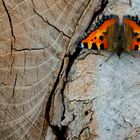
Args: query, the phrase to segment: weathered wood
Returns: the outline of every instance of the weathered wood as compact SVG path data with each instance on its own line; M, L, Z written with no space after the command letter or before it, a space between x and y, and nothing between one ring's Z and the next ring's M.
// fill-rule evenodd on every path
M139 102L140 98L140 88L139 84L140 74L139 72L140 68L140 54L135 54L137 58L133 58L131 55L123 54L120 59L115 55L110 58L108 62L104 63L106 59L106 57L97 55L89 54L89 50L86 57L82 59L82 55L76 60L71 69L69 73L68 79L68 83L66 85L64 93L65 101L65 118L62 122L62 124L67 126L68 137L71 137L71 139L92 140L96 139L99 140L140 140L140 112L139 108L140 106ZM138 1L133 2L127 0L125 1L112 1L110 0L103 13L109 14L111 13L119 15L121 17L124 15L130 14L132 15L139 14L139 9L135 7L140 4ZM105 52L101 52L108 57L110 54ZM99 64L105 63L100 67Z
M73 139L90 140L98 139L101 140L118 140L129 139L136 140L140 139L140 132L139 89L139 55L136 59L130 56L122 55L120 61L115 55L105 64L101 67L98 66L107 58L90 54L82 60L77 58L79 54L75 49L75 42L80 35L86 30L91 28L91 23L103 12L107 14L117 14L121 16L129 13L138 14L140 10L136 7L140 4L138 0L134 2L127 0L116 1L112 0L107 1L101 0L40 0L0 0L0 71L1 75L0 82L0 140L40 140L53 140L57 139L61 140L65 139L69 140Z
M53 102L47 100L52 100L51 95L57 85L57 81L61 81L58 75L63 66L64 57L67 49L78 25L79 21L84 13L89 1L68 0L70 1L62 0L57 1L53 0L49 1L45 0L24 0L20 1L4 0L0 0L0 14L1 18L0 23L0 71L1 74L0 83L0 139L4 140L8 139L12 139L16 140L23 139L37 140L46 138L47 139L54 139L53 129L48 125L53 118L50 111L52 107ZM60 111L58 118L59 123L62 115ZM55 121L57 126L58 121ZM59 106L59 101L57 105ZM57 97L59 98L59 94ZM63 105L62 110L63 112Z

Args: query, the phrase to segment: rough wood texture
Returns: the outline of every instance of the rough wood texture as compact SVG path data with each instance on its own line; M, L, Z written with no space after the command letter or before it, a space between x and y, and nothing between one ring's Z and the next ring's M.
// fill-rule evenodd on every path
M138 14L140 2L136 0L132 2L129 0L122 0L118 1L114 0L57 0L59 1L51 0L0 0L0 7L0 71L1 75L0 82L0 140L54 140L56 139L61 140L65 139L70 140L80 139L81 140L122 140L126 139L131 140L140 140L140 119L139 102L140 98L139 94L140 64L140 55L137 59L123 54L120 60L115 56L110 59L108 63L99 68L99 66L106 58L90 54L86 57L82 59L77 58L79 54L75 49L75 42L82 32L89 29L92 22L102 13L123 15L128 14Z
M106 59L106 57L89 54L89 50L84 56L80 56L75 62L72 67L69 73L68 79L68 83L66 85L64 93L65 101L65 118L62 122L62 124L67 126L68 136L72 138L70 139L91 140L140 140L140 109L139 111L140 103L139 104L140 97L140 88L139 84L140 74L140 56L138 53L134 59L131 55L123 54L120 59L115 55L110 58L109 61L104 64L100 67L99 65L103 63ZM110 0L103 13L109 14L111 13L119 15L121 17L128 14L134 15L139 14L139 10L137 7L140 3L137 1L133 2L125 0L126 1L112 1ZM103 52L108 58L109 53Z

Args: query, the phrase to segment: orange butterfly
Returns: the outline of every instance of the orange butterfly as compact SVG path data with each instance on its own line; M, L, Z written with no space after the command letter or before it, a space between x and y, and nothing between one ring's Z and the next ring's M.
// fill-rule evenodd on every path
M124 16L122 22L120 22L120 19L115 15L110 15L108 16L103 16L101 20L98 21L94 30L88 35L83 39L80 42L80 48L84 48L96 50L98 51L107 49L108 50L114 52L120 57L121 53L124 52L129 53L127 52L134 51L139 51L140 49L140 22L138 18L138 16Z

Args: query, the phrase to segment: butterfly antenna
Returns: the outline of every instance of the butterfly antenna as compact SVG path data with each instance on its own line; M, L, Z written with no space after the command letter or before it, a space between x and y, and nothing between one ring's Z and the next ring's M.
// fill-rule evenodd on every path
M102 66L104 64L113 56L114 52L112 52L108 58L101 64L98 66Z

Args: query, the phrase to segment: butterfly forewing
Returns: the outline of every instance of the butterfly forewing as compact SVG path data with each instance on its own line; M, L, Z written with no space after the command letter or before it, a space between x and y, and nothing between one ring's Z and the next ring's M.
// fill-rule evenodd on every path
M88 36L81 41L81 46L82 48L86 48L95 50L99 50L110 49L111 46L112 48L113 40L112 40L114 37L114 26L117 21L117 16L113 15L109 15L111 16L103 16L103 18L97 22L95 30L91 32Z

